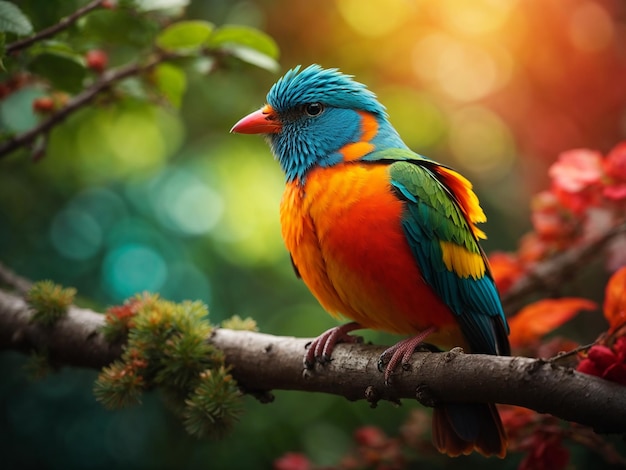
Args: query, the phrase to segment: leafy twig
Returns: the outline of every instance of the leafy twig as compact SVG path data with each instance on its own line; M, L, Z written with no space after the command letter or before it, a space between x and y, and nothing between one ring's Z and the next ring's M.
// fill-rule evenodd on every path
M101 6L104 0L94 0L81 8L80 8L70 15L63 18L57 23L27 38L10 43L6 47L6 53L9 54L19 51L28 47L37 42L51 37L74 24L77 20L91 11Z
M38 125L30 130L18 135L14 136L0 145L0 158L6 156L15 150L19 148L30 144L41 135L48 133L52 128L60 123L73 113L93 100L96 96L116 83L126 78L146 72L162 62L180 57L176 53L159 52L151 57L147 62L129 64L103 73L100 78L89 87L68 101L66 105L53 114Z

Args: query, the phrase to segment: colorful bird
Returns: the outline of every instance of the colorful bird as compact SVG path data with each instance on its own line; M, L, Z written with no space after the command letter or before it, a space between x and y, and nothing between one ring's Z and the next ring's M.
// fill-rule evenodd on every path
M381 360L387 380L398 364L408 362L416 347L425 340L443 349L459 346L472 353L509 355L508 327L488 263L478 241L486 236L475 224L487 220L469 181L457 172L411 151L390 124L385 109L366 86L335 70L312 65L302 70L299 66L287 72L269 91L266 105L237 122L231 132L264 134L287 179L280 210L282 234L297 273L322 305L333 317L347 317L353 321L325 332L311 344L304 358L306 368L328 360L336 343L356 341L349 331L366 328L413 336L384 351ZM454 456L478 451L485 455L506 455L506 437L495 405L451 403L436 407L433 414L433 442L440 451Z

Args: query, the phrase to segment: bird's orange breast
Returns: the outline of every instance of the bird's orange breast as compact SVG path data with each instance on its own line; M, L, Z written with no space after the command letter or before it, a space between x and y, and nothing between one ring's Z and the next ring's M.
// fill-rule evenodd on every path
M445 304L424 281L404 235L401 223L403 204L392 192L386 165L354 162L348 162L328 168L317 167L309 172L304 187L296 181L287 185L281 205L281 221L283 238L301 277L325 309L334 316L344 316L358 322L365 327L403 334L415 334L431 326L439 328L432 338L435 344L464 346L451 312Z

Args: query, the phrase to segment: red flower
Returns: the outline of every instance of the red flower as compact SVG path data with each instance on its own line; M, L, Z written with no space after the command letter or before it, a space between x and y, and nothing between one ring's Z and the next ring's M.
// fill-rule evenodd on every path
M588 207L597 203L600 196L600 184L604 173L602 156L599 152L583 149L577 149L562 153L557 161L549 168L549 174L552 179L552 191L562 205L575 213L580 214Z
M557 162L552 165L549 170L549 175L552 179L555 186L564 191L571 193L579 192L592 185L600 181L603 174L602 161L602 156L599 152L586 149L576 149L561 153Z

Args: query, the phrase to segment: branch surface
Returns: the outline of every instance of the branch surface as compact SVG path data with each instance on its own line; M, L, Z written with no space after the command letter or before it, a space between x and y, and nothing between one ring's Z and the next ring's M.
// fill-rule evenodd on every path
M392 385L385 385L383 375L377 369L378 357L385 347L360 344L339 344L333 354L333 362L303 374L302 359L308 339L275 336L253 332L216 329L208 340L224 352L227 362L232 368L232 374L245 391L257 394L273 390L294 390L335 394L351 400L365 399L374 405L381 400L416 399L427 406L443 402L492 402L519 405L592 427L598 432L626 433L626 389L620 385L577 372L548 361L519 357L499 357L484 355L464 354L457 349L446 353L414 353L410 369L394 375ZM65 365L99 368L108 364L120 356L122 345L109 345L99 331L104 322L104 315L90 310L71 307L67 316L48 329L32 322L32 313L22 298L0 290L0 349L46 350L52 361Z

